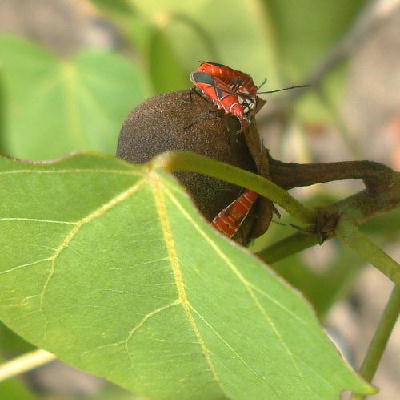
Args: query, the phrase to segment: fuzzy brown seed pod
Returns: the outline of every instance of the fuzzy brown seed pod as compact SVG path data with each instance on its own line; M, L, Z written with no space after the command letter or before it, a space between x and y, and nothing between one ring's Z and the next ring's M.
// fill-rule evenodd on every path
M117 155L121 158L133 163L145 163L158 154L171 150L188 150L254 172L256 169L245 142L242 133L239 133L240 126L237 118L225 115L220 111L208 100L191 90L185 90L158 95L149 99L131 111L123 124L118 143ZM205 217L210 221L224 208L234 200L242 193L243 189L234 185L206 176L189 172L178 172L174 174L191 194L198 207Z

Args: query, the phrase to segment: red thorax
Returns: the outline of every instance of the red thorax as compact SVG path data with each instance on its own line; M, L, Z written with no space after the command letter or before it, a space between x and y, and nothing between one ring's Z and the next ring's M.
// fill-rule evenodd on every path
M215 105L220 109L224 110L228 114L233 115L238 118L241 123L242 129L246 131L248 124L248 115L255 105L258 87L254 85L253 79L248 75L242 72L220 64L208 62L203 62L195 72L191 73L190 78L194 85L201 90L204 96L212 100Z
M227 66L220 64L209 62L204 62L198 67L197 72L202 72L207 73L211 75L220 79L228 85L233 91L255 95L257 94L258 89L250 75L244 73L238 70L235 70Z

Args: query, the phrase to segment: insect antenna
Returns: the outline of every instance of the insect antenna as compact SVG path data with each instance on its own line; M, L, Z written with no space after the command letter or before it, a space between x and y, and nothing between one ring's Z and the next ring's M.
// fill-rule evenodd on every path
M295 85L297 86L292 86L280 89L267 91L261 92L257 92L257 94L268 94L277 92L287 90L289 90L297 88L303 88L312 86L310 85Z
M257 88L260 89L267 81L266 77Z

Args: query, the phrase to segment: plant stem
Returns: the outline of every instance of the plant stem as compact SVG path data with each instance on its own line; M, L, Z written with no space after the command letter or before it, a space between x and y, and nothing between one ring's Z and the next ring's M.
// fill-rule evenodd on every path
M389 338L397 319L400 311L400 286L395 286L392 292L378 325L378 327L370 344L365 358L360 369L360 375L368 381L372 381L387 344ZM358 394L353 394L350 400L363 400L366 396Z
M340 219L336 229L336 236L351 249L360 255L364 259L372 264L382 272L396 284L400 286L400 265L392 258L388 255L378 246L356 227L356 225L344 214Z
M257 253L257 256L261 258L268 264L272 264L278 261L296 253L312 246L318 244L318 240L316 236L310 233L301 232L297 232L276 242Z
M344 215L339 222L336 231L336 235L340 239L349 247L356 252L363 258L370 262L387 276L394 281L396 285L400 285L400 265L388 255L359 230L349 218ZM368 349L367 354L360 369L360 373L366 380L371 381L376 371L397 318L400 310L400 286L395 286L388 303L382 316L377 329ZM363 400L365 396L358 394L353 394L350 400Z
M390 168L382 164L366 160L360 161L350 161L327 163L310 163L306 164L290 163L286 163L270 158L269 162L271 179L278 185L286 189L297 187L309 186L315 184L347 179L362 179L368 190L374 193L385 185L385 189L388 184L394 179L400 179Z
M52 354L42 349L39 349L34 351L24 354L12 360L6 362L0 365L0 382L5 380L19 375L23 373L53 361L56 357Z
M170 172L181 171L188 171L200 173L229 182L248 189L253 190L284 208L287 212L300 221L309 224L314 223L315 215L314 211L304 206L286 191L267 179L258 175L228 164L223 163L195 153L182 151L177 151L163 153L153 159L149 167L162 168Z

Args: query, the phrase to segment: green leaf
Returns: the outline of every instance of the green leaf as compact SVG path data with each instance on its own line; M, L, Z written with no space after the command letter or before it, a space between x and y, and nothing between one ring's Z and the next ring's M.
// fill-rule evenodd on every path
M22 353L31 351L35 348L31 344L27 342L13 332L0 322L0 351L6 354Z
M9 36L2 36L0 40L0 62L3 66L3 81L6 105L4 141L8 153L19 158L42 159L56 158L67 152L75 150L93 150L114 153L119 130L123 120L131 109L145 98L145 93L140 72L127 60L117 54L85 52L70 61L60 60L45 50L37 46Z
M85 397L85 400L151 400L147 397L144 397L140 395L136 395L131 392L124 389L119 386L110 384L105 386L100 392L88 397Z
M340 300L347 294L351 284L361 269L361 260L348 250L340 249L333 265L330 265L328 270L323 273L318 273L305 264L299 254L293 255L273 264L272 267L275 271L292 285L300 290L311 303L320 319L324 319L334 304Z
M2 251L0 262L0 318L21 336L77 367L101 376L135 392L157 399L275 399L290 400L337 399L342 390L347 389L362 393L373 393L374 389L357 376L341 358L333 345L324 334L311 308L300 295L280 279L248 251L220 235L198 214L189 197L169 174L145 165L135 166L107 156L87 154L72 156L56 163L32 164L0 159L0 247Z
M6 111L5 96L4 79L3 74L4 76L3 66L0 61L0 153L6 154L5 143L5 113Z

